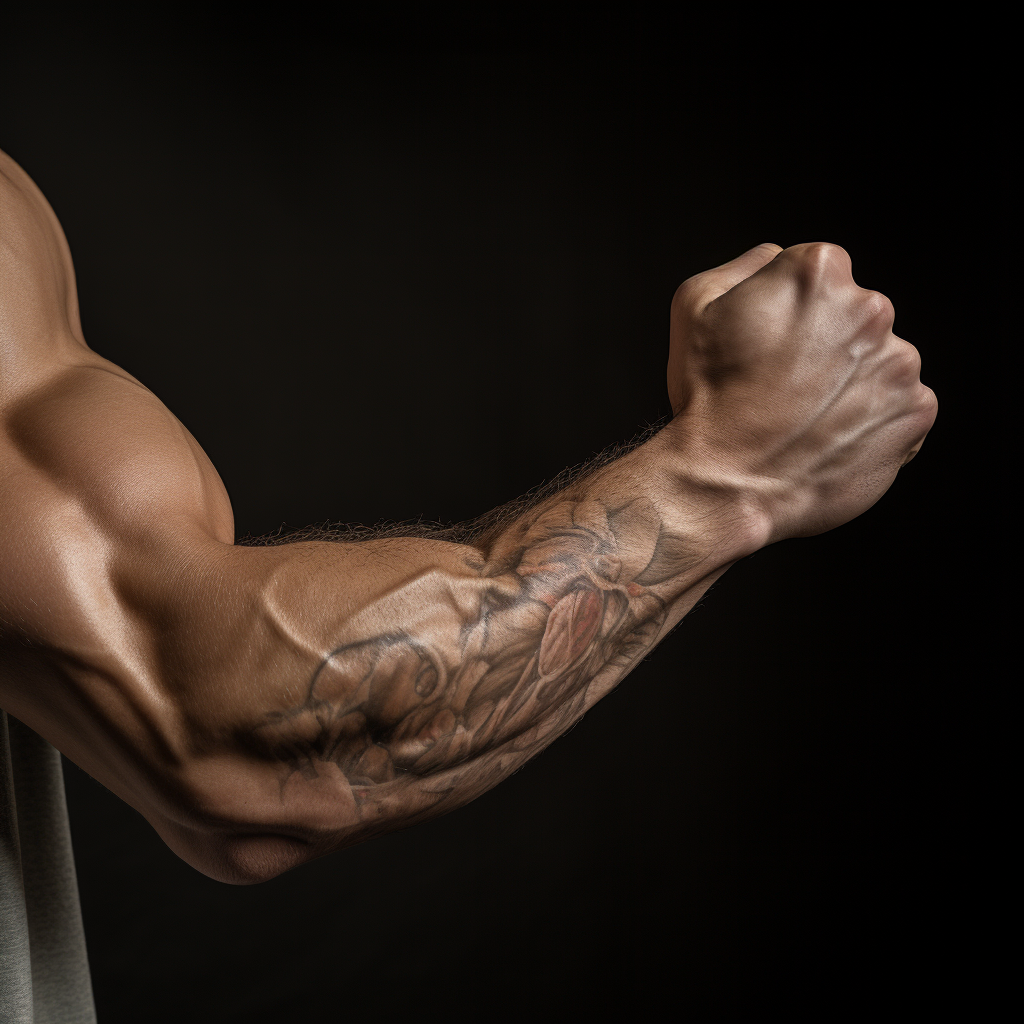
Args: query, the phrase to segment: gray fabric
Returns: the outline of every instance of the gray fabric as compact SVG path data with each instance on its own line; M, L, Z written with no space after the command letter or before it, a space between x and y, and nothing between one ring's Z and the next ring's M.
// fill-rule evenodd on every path
M59 751L27 727L0 710L0 938L0 1020L5 1024L96 1024L73 857Z

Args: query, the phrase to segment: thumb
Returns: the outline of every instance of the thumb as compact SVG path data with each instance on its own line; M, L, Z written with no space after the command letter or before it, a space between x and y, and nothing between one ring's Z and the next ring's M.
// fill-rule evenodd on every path
M701 273L692 282L697 285L697 294L698 304L701 309L712 301L755 273L773 260L784 249L775 243L761 243L732 260L720 266Z

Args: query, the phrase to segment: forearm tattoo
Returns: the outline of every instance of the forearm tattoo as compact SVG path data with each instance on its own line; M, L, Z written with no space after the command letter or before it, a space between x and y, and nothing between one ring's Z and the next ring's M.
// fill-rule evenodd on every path
M368 822L384 813L389 794L415 786L417 808L437 812L465 802L508 775L571 726L598 697L616 684L656 641L667 614L667 603L653 588L683 570L690 554L684 541L665 532L645 502L625 502L615 508L597 500L555 500L519 522L486 559L468 561L466 576L429 571L353 619L312 676L304 702L295 708L271 714L244 738L250 750L281 765L282 798L298 777L313 778L337 770L350 789L361 820ZM395 625L379 632L381 621ZM637 531L648 534L638 545Z

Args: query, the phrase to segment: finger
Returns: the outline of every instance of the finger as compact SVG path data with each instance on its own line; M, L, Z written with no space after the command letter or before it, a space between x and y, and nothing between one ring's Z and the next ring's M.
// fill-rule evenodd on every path
M775 243L761 243L729 262L700 274L700 304L704 306L748 278L768 264L784 249Z

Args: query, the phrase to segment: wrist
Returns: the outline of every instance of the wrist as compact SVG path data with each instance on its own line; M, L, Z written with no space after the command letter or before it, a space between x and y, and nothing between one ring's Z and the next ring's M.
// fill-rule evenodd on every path
M645 485L652 490L652 498L662 505L667 521L673 524L673 529L690 537L700 550L706 564L716 567L728 565L761 549L776 539L773 521L755 481L748 476L733 470L724 460L718 459L691 442L678 427L675 419L642 447L650 447L644 472Z

